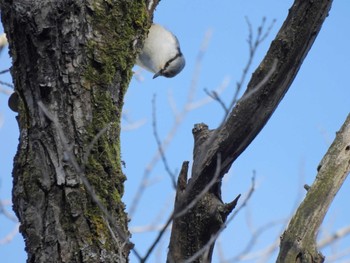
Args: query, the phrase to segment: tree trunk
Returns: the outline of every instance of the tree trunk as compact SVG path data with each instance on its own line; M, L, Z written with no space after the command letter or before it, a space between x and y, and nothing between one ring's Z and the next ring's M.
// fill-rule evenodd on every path
M2 20L9 42L10 54L13 60L11 72L19 100L18 122L20 131L19 146L14 162L13 176L14 180L13 195L14 209L21 223L20 230L24 237L29 262L127 262L130 248L127 218L121 198L123 194L125 177L121 169L120 152L120 121L124 95L131 77L136 54L146 33L155 4L147 9L145 1L120 0L116 1L34 0L18 1L0 0Z
M209 130L205 124L196 125L193 132L195 142L194 149L194 155L191 178L187 184L187 169L181 173L177 189L174 217L168 256L168 262L181 262L186 259L191 259L184 262L211 262L211 254L216 236L223 228L227 217L234 207L237 199L230 203L224 204L221 199L220 182L216 183L207 191L206 187L216 175L219 180L226 174L233 162L246 148L264 126L291 85L295 77L314 41L331 7L332 0L319 0L313 1L295 0L284 23L276 37L272 42L269 50L250 80L246 92L220 127L214 130ZM197 200L195 205L193 207L193 200ZM182 212L187 210L187 214Z

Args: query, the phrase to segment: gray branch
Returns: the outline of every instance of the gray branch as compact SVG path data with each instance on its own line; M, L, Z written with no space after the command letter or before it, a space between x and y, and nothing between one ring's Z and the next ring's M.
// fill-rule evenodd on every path
M302 262L324 262L324 257L317 251L316 238L319 228L335 196L350 172L350 114L338 133L334 141L319 165L318 172L316 179L311 187L310 187L304 200L297 210L295 214L292 218L288 227L281 239L281 248L277 262L290 262L298 258Z
M211 180L217 168L217 155L221 154L220 179L227 173L232 164L254 139L265 125L290 87L315 39L331 7L332 0L312 1L295 0L284 23L272 43L265 57L254 73L241 100L240 99L221 126L214 130L209 130L205 124L196 125L193 131L195 143L194 148L194 156L191 179L177 190L178 196L175 205L175 210L184 208L202 191ZM190 257L205 246L213 236L220 230L228 215L227 206L221 199L221 185L219 181L210 190L187 214L174 220L168 254L168 262L179 262ZM198 258L193 262L210 262L212 249ZM277 65L271 74L275 61L277 61Z

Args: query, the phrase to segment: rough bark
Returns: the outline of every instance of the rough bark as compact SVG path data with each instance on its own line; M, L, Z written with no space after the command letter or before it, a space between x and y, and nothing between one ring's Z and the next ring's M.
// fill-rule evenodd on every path
M280 252L278 257L277 262L281 263L288 262L302 262L319 263L324 262L324 256L317 251L316 237L320 226L327 212L329 207L335 196L350 172L350 114L346 120L326 154L322 160L318 168L318 173L312 186L308 190L306 197L298 208L295 214L292 218L288 227L281 238Z
M11 71L16 91L19 97L18 118L20 133L18 150L14 160L13 179L13 199L14 209L21 223L20 231L24 237L29 262L127 262L129 253L127 219L122 202L124 175L121 169L119 136L120 132L120 121L124 95L131 77L136 54L149 27L150 15L159 1L154 1L149 7L147 2L140 0L97 1L65 0L32 0L20 1L4 0L0 2L2 20L9 42L10 54L13 60ZM87 178L94 189L95 197L83 182L83 178ZM108 211L108 218L95 203L97 199ZM95 137L103 129L101 136ZM94 137L96 142L91 146Z
M175 214L183 209L200 195L211 180L214 175L218 174L219 179L223 177L234 161L246 148L264 126L291 85L295 77L314 41L331 7L332 1L328 0L307 1L301 0L295 0L285 21L272 43L265 57L252 76L244 95L231 112L224 123L217 129L211 130L204 124L197 125L193 131L195 141L194 150L194 157L191 178L187 184L178 184L175 206ZM212 236L222 227L232 206L221 201L220 181L198 200L197 205L180 217L175 217L173 224L168 256L168 262L180 262L192 256L207 244ZM208 248L209 253L204 253L192 262L210 262L213 243ZM277 66L268 80L260 87L256 88L270 72L273 64L277 59Z

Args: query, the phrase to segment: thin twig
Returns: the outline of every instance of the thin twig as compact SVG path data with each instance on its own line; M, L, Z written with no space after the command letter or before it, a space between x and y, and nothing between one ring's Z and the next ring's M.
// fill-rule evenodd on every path
M215 91L209 91L209 90L205 88L204 91L206 94L214 100L218 102L222 107L224 109L225 115L228 115L229 114L229 110L223 101L220 97L218 93Z
M132 234L137 233L141 233L157 231L163 230L165 225L164 224L160 225L157 225L153 223L152 223L148 225L138 226L129 227L129 230Z
M260 89L268 82L275 71L276 70L278 61L275 59L271 67L271 68L264 78L254 87L244 94L240 101L243 101L249 98L256 92ZM216 140L218 135L225 123L227 116L224 116L224 117L219 126L219 127L214 130L214 131L206 141L205 143L208 148L215 140ZM228 163L230 162L230 158L227 158L225 162ZM202 146L204 150L204 148L206 147ZM224 166L226 167L225 163Z
M12 88L12 90L8 90L3 88L0 86L0 92L5 94L7 95L11 95L13 93L13 89L14 87L11 83L5 82L0 80L0 85L2 85ZM0 75L3 74L10 72L10 69L0 70Z
M350 234L350 225L345 227L344 227L338 230L328 237L324 238L318 242L318 247L321 248L322 248L331 244L335 241L345 237L346 236Z
M0 84L8 87L13 88L13 85L11 84L0 80Z
M188 111L190 111L196 109L205 105L214 100L213 99L211 96L205 96L205 97L189 104L186 107ZM223 91L227 89L231 82L231 78L229 76L225 76L220 85L214 90L212 91L219 95L224 92Z
M229 262L237 262L237 261L245 259L246 255L250 252L258 240L258 239L264 232L273 227L282 223L284 223L287 221L284 219L281 220L269 222L266 224L258 228L252 235L250 239L247 243L244 249L235 256L230 259L226 260L224 260L222 261L226 263Z
M266 19L267 18L263 17L262 22L260 26L257 31L258 31L256 38L254 40L252 26L248 18L246 16L246 19L249 31L248 40L247 40L249 47L249 57L247 63L242 72L241 78L239 82L236 83L236 88L235 93L231 102L228 108L230 112L231 110L238 100L238 97L247 76L247 74L251 66L257 49L262 42L266 39L270 32L275 22L275 20L273 20L269 27L267 29L265 33L263 35L263 31ZM227 118L228 114L225 116L225 120Z
M262 259L266 254L270 254L277 249L279 244L279 240L276 239L274 243L269 245L265 248L260 250L261 251L251 253L246 255L245 254L244 260L252 260L255 262L260 262L258 263L267 262L269 261Z
M255 186L256 182L255 181L256 177L256 173L257 172L253 171L253 175L251 179L251 188L249 190L247 195L240 206L236 209L226 222L226 225L234 219L242 209L246 206L252 195L255 190Z
M173 219L173 212L168 219L166 223L158 234L156 238L152 244L147 251L145 256L144 257L140 259L140 263L142 263L146 262L146 261L153 251L156 246L159 242L166 230L169 226Z
M252 26L248 18L246 16L246 20L248 27L249 32L247 41L249 48L249 55L248 60L245 66L242 71L241 79L236 83L236 87L235 92L229 106L227 106L220 97L215 91L210 92L205 89L204 90L210 97L219 103L225 112L224 117L222 121L220 127L224 123L232 109L239 99L239 95L245 82L248 73L252 64L256 51L259 46L267 37L270 33L276 20L273 20L264 33L264 30L266 19L264 16L261 23L257 30L257 35L254 39L254 36ZM273 65L269 72L265 77L259 84L244 95L240 100L247 99L251 95L260 89L269 79L276 69L277 63L275 59Z
M6 217L12 221L17 223L18 221L17 217L7 211L5 207L5 203L1 200L0 201L0 214L2 214Z
M16 223L16 224L11 232L8 233L4 238L0 239L0 245L6 244L11 242L14 238L19 232L19 229L20 223Z
M176 189L176 179L175 175L171 170L168 163L167 159L164 152L160 138L158 134L157 126L156 107L156 96L154 93L152 101L152 122L153 134L155 138L162 161L164 165L165 169L170 177L172 184L174 189Z
M344 256L349 256L350 254L350 248L346 247L348 248L346 248L341 251L337 252L337 253L327 257L327 263L330 262L332 262L339 263L341 258L346 257ZM341 261L343 263L349 263L350 261L349 259Z
M5 73L10 72L10 69L4 69L6 70L2 70L1 69L0 74L4 74Z
M278 60L276 59L275 58L272 64L271 68L264 78L254 87L244 94L239 100L241 102L245 100L251 96L267 83L273 74L276 70L277 68Z
M88 161L88 159L94 146L101 136L109 129L112 124L112 122L111 122L108 124L95 135L93 139L88 146L85 152L83 159L83 165L82 170L86 170L84 168Z

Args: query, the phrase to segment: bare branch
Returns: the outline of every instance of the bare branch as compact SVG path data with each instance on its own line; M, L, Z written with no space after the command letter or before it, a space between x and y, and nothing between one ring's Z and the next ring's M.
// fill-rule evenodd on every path
M340 262L339 260L344 257L350 255L350 248L346 248L342 250L335 254L328 257L327 258L327 263L329 262L333 262L338 263ZM343 260L345 261L341 261L344 263L348 263L350 261L348 260Z
M176 183L175 174L171 171L166 157L164 151L162 147L162 144L158 134L157 127L156 108L156 95L154 94L152 101L152 120L153 134L157 143L159 152L164 165L165 169L170 177L172 184L174 189L176 189Z
M321 261L325 258L317 250L316 239L316 235L333 199L347 177L350 171L350 113L340 130L337 134L335 139L321 162L318 169L318 173L314 182L308 191L304 200L297 210L281 239L281 249L278 257L277 262L288 262L296 257L307 258L311 257ZM295 241L297 237L298 242Z
M146 119L145 118L137 120L136 121L131 119L130 115L127 110L124 109L122 113L122 117L123 121L127 123L127 124L122 123L121 131L128 131L137 129L142 126L146 123Z
M5 202L2 200L0 200L0 214L2 214L6 217L12 221L17 223L18 221L17 217L13 215L14 214L8 212L6 208L5 209L6 202ZM11 205L12 205L11 201L10 204Z
M11 95L13 92L13 85L10 83L5 82L0 80L0 85L6 86L12 88L12 90L11 91L4 89L0 86L0 92L1 92L7 95ZM10 69L0 70L0 75L3 74L10 72ZM1 35L0 37L0 50L1 48Z
M198 100L191 103L186 106L187 110L190 111L196 109L205 105L214 100L213 99L211 96L207 96L203 98ZM215 89L211 92L215 92L219 97L220 95L223 91L227 89L227 88L231 82L231 78L227 76L222 80L222 81L220 85Z
M249 55L247 63L243 70L240 81L236 83L236 90L232 100L228 108L230 112L236 103L238 99L238 97L247 76L247 74L251 66L257 49L262 42L266 39L270 32L275 22L275 20L272 21L270 25L267 29L263 34L266 18L264 17L261 24L258 29L257 37L254 39L252 26L248 18L246 16L246 20L249 30L248 40L249 50ZM228 114L224 117L226 118Z
M20 223L16 223L14 227L11 232L8 233L4 238L0 239L0 245L6 244L11 242L14 238L19 232L19 229Z
M266 18L263 18L261 24L258 28L256 39L254 36L252 26L248 18L246 16L246 20L248 27L249 31L248 40L247 40L249 47L249 53L248 60L246 65L243 69L240 81L236 83L236 87L235 92L228 107L220 97L219 94L214 91L210 92L206 89L204 89L205 93L209 96L214 100L217 101L224 110L225 114L222 123L223 124L233 107L237 103L241 90L251 66L257 49L262 42L266 39L270 32L275 22L274 19L264 33L264 29ZM257 90L267 82L261 81L260 84L255 87L254 90ZM271 71L271 75L266 76L266 81L270 78L275 69L276 65L274 65L274 69ZM245 93L246 98L252 94ZM277 61L274 63L277 64Z
M225 115L228 115L229 114L229 110L226 106L224 102L222 100L219 95L216 91L210 91L206 89L204 89L204 92L210 97L214 100L216 100L222 107L224 109Z
M148 225L138 226L134 226L129 228L130 232L135 233L142 233L156 231L160 231L164 229L165 227L166 229L165 224L159 225L154 224L150 224ZM170 227L171 225L167 226Z
M2 85L13 88L13 85L11 84L0 80L0 85ZM12 93L12 92L11 91L11 93Z
M247 243L244 249L235 256L227 260L223 260L223 262L237 262L237 261L246 259L249 256L252 249L257 242L260 236L265 233L265 232L271 228L276 226L277 225L283 224L287 221L284 218L283 220L273 221L266 224L260 227L252 233L250 239ZM258 256L261 257L261 255Z
M140 259L140 263L142 263L146 262L146 261L153 251L156 246L159 242L166 230L170 225L173 219L173 212L170 217L168 219L166 223L158 234L156 238L147 251L145 256L144 257Z
M331 244L335 242L334 241L338 240L350 234L350 225L345 227L344 227L338 230L330 236L325 238L324 238L317 243L317 246L320 248L322 248Z
M9 200L0 200L0 213L8 219L15 223L15 225L13 229L5 236L2 238L0 238L0 245L6 244L12 241L15 236L19 233L19 225L17 217L13 214L8 212L8 210L4 207L7 206L12 206L12 202ZM1 127L1 123L0 125Z
M0 73L0 75L5 73L10 72L10 69L4 69L6 70L1 70Z
M202 62L207 49L213 33L211 29L209 29L205 34L202 44L199 51L197 55L196 61L195 68L191 82L190 87L187 98L187 103L185 104L189 104L194 101L195 93L196 95L196 90L198 85L198 81L200 77L201 73Z
M226 173L235 159L240 155L265 125L268 120L287 91L299 69L302 62L314 41L329 10L331 3L327 1L316 4L305 4L304 2L296 1L291 10L285 22L271 45L267 54L253 75L244 94L247 94L261 83L266 81L262 81L274 66L275 59L278 58L276 69L266 83L254 92L254 96L245 97L242 102L238 102L227 118L224 125L215 132L215 140L211 143L207 145L203 144L200 150L202 154L197 156L194 161L192 175L194 184L198 177L212 174L215 169L215 154L220 151L223 157L222 170L222 176ZM313 12L313 16L308 17L307 26L303 26L303 31L298 30L296 20L302 20L305 25L305 10Z

